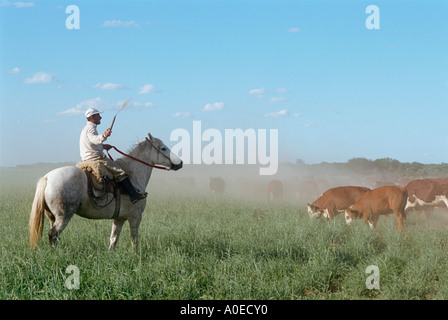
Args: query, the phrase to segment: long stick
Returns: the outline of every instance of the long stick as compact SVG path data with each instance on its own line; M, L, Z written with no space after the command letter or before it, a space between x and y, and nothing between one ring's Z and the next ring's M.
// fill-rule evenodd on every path
M127 99L119 110L114 117L110 127L109 128L110 132L111 131L115 121L116 117L120 111L122 111L124 108L128 103L131 99L128 99L128 101Z

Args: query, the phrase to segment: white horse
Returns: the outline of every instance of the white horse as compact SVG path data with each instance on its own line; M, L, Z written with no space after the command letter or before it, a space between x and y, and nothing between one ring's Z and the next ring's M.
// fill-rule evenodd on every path
M30 216L29 228L30 244L32 248L36 247L43 229L44 219L44 212L49 219L51 227L48 234L50 245L55 246L61 233L65 228L74 214L91 219L113 219L113 223L109 249L113 249L117 244L122 227L125 222L129 221L132 246L137 249L138 241L138 230L146 204L146 198L133 204L127 195L121 195L119 215L116 217L115 200L111 198L111 202L106 206L102 208L93 205L88 194L88 179L83 170L73 166L66 166L51 171L39 180L34 199ZM132 183L136 189L144 191L148 184L154 165L159 165L172 170L179 170L183 164L180 158L172 152L160 139L154 138L149 133L147 138L137 144L130 154L134 159L127 156L116 160L123 168L127 168L127 172Z

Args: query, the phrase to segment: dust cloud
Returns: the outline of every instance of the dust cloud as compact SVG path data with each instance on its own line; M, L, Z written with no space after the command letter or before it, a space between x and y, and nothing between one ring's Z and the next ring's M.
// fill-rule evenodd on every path
M147 191L154 196L161 195L169 197L175 195L191 197L200 197L233 199L253 204L267 204L274 205L290 204L295 206L299 209L305 209L307 203L312 203L328 189L341 186L361 186L373 189L385 185L398 185L403 187L417 177L410 178L399 174L393 174L379 170L349 170L343 166L338 167L333 164L304 165L288 163L280 163L278 171L275 175L269 176L259 175L259 165L202 165L188 164L178 171L174 172L169 172L154 170L148 185ZM425 212L410 212L406 224L422 226L431 229L442 229L448 226L448 208L431 208ZM219 189L213 190L212 179L221 178L224 182L224 190L220 194Z
M187 164L180 170L176 172L161 172L154 170L148 186L148 192L168 192L194 196L198 195L205 196L214 194L210 185L213 178L221 178L225 183L225 189L222 194L228 197L251 201L279 200L304 205L308 202L312 202L328 189L339 186L348 185L364 186L372 188L382 177L372 177L319 169L302 167L288 163L281 163L277 173L271 176L259 175L259 165L203 165Z

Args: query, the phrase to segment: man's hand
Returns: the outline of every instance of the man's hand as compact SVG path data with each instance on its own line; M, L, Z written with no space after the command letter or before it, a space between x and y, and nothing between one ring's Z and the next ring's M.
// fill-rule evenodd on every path
M111 134L111 129L109 128L105 131L104 136L106 138L108 138Z
M103 144L103 148L107 151L111 149L113 147L111 145L107 144Z

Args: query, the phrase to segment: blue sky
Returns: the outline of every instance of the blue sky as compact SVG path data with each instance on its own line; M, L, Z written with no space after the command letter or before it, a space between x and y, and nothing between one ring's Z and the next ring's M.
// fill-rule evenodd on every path
M131 103L119 115L109 142L124 151L149 132L173 146L176 142L169 142L170 133L179 127L191 131L193 121L201 120L203 129L279 129L279 161L302 159L307 163L342 162L355 157L373 159L389 157L403 162L448 163L448 1L287 1L271 0L205 1L14 1L0 0L0 166L46 162L79 161L79 134L85 123L83 112L92 105L104 111L99 131L105 130L124 101L131 97ZM66 6L76 4L80 11L80 29L66 29ZM368 5L376 5L380 11L380 29L367 29L365 23L370 14L365 12Z

